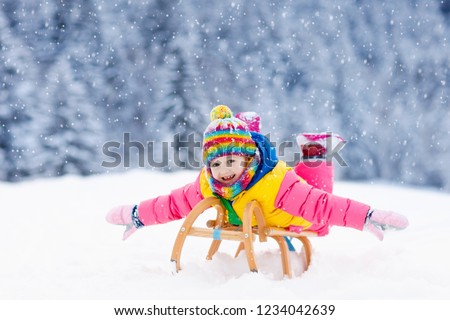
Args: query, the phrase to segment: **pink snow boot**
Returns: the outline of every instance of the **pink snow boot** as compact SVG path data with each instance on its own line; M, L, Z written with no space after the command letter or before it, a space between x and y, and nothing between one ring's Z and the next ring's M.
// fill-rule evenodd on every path
M297 145L301 148L304 160L307 159L326 159L326 156L329 155L332 150L341 143L345 143L345 140L341 137L339 135L327 132L321 133L304 133L297 135L296 139Z
M105 218L107 222L117 225L124 225L126 228L123 234L123 240L125 240L135 232L141 225L136 226L136 224L133 220L133 216L137 216L137 206L129 205L123 205L112 209L107 214Z
M370 232L376 236L381 242L384 237L384 232L387 230L402 230L408 227L409 223L408 219L404 216L400 214L391 211L377 210L370 210L367 216L365 225L364 229Z
M345 143L345 140L338 135L330 133L304 133L297 136L296 141L302 152L302 161L297 164L294 169L297 174L301 177L309 184L315 187L330 193L333 191L333 186L334 170L332 161L326 158L339 143Z
M256 132L260 132L261 127L260 120L260 116L255 112L250 112L242 112L238 113L235 117L243 121L247 124L250 131Z

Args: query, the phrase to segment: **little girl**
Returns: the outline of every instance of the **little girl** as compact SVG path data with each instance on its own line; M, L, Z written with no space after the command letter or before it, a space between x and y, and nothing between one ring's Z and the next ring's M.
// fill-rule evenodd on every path
M228 218L230 223L240 225L246 203L256 199L262 207L267 226L281 227L296 232L304 230L314 231L320 236L328 234L329 226L343 226L371 232L381 241L386 229L405 229L408 225L407 218L397 213L382 210L372 209L369 205L329 193L307 183L291 168L287 166L285 162L278 160L274 148L267 139L254 128L251 132L247 123L233 115L227 106L217 106L211 112L211 122L204 132L203 151L203 158L205 165L195 181L173 191L169 194L146 200L137 205L125 205L114 208L107 214L106 219L109 223L126 226L123 238L124 240L141 227L159 224L183 218L187 215L196 204L206 197L215 196L228 203ZM305 166L302 171L308 170Z

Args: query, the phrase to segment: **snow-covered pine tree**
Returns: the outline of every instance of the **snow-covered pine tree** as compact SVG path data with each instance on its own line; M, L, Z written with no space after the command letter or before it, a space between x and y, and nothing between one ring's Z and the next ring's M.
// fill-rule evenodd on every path
M33 57L28 47L22 42L20 37L16 37L13 31L9 28L8 20L2 11L0 11L0 116L0 180L19 181L24 177L36 175L42 172L41 159L43 153L39 146L40 133L39 129L45 118L45 113L38 111L39 102L36 87L38 71L32 63Z
M59 62L55 63L47 73L46 93L50 98L49 112L53 121L45 129L44 137L41 142L48 155L44 165L49 170L48 174L55 176L67 174L74 174L87 175L102 171L101 165L102 161L102 144L105 140L104 135L103 123L91 102L87 98L85 83L81 82L74 74L73 68L65 57L61 57Z

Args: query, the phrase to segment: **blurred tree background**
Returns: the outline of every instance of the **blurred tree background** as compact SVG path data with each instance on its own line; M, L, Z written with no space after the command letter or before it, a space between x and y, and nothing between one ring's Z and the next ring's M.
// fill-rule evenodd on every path
M13 181L70 174L86 175L124 169L123 165L113 169L102 166L105 157L103 146L108 141L123 142L124 133L147 146L147 142L172 142L176 133L185 142L193 133L198 141L209 120L209 111L215 104L227 104L235 111L257 111L262 117L262 132L268 134L275 143L294 140L298 132L335 131L349 140L341 155L349 166L338 169L338 177L348 179L384 179L395 182L431 186L450 191L450 171L446 165L450 156L450 0L398 1L349 0L337 1L319 0L291 1L237 0L232 2L200 0L185 1L163 0L146 1L108 0L2 0L0 9L0 180ZM187 159L191 151L176 143L180 159ZM172 151L166 170L176 170ZM163 157L161 146L152 149L155 158Z

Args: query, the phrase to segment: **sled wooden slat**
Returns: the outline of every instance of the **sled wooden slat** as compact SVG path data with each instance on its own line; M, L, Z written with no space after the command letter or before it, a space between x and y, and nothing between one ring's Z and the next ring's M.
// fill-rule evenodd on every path
M297 237L300 235L306 237L312 237L316 236L316 233L311 231L302 231L301 233L291 232L281 228L267 227L265 230L265 234L268 236L282 236L293 237Z
M217 240L225 240L240 241L244 241L245 237L243 233L241 232L232 231L228 230L212 229L200 228L196 227L192 227L188 235L191 236L211 238L217 238ZM253 237L251 241L254 241L254 236L255 235L251 234L248 236Z
M181 270L180 259L185 240L188 236L207 238L213 239L206 257L210 261L214 255L218 251L222 241L238 241L239 245L235 256L238 256L241 251L245 251L246 256L249 268L253 273L258 271L254 253L253 244L257 237L260 242L266 242L268 237L274 239L277 243L280 249L283 274L287 277L292 277L292 271L288 246L285 237L293 239L297 239L303 244L307 270L311 261L312 247L308 237L315 236L315 233L306 231L301 233L290 232L281 228L267 227L265 221L262 208L257 201L252 201L247 204L243 214L242 225L240 227L228 224L225 220L226 210L218 199L214 197L210 197L201 201L191 210L179 231L174 244L171 257L171 261L175 262L177 272ZM217 214L216 219L207 221L207 228L195 227L192 225L202 213L212 207L216 208ZM255 217L258 226L252 226L253 217Z

